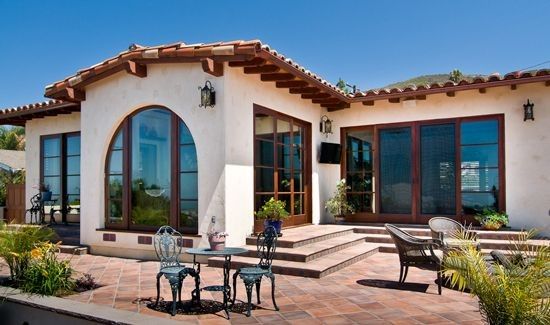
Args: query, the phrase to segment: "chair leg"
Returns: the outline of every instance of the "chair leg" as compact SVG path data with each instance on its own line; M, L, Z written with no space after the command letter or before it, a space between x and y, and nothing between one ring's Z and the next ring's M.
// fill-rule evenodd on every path
M179 289L180 278L179 276L177 277L170 277L169 280L171 288L173 301L172 306L172 311L171 313L173 317L176 313L177 299L177 297Z
M156 277L156 283L157 295L156 300L155 307L159 305L158 304L160 296L160 279L162 275L162 273L158 273Z
M256 287L257 299L257 303L260 304L261 304L260 297L260 290L261 282L261 278L257 280L256 281Z
M402 282L404 283L406 278L408 274L408 272L409 266L405 266L405 270Z
M255 281L247 281L243 279L245 283L245 286L247 294L247 317L250 317L251 315L251 308L252 302L251 304L252 296L252 289L254 285Z
M183 283L184 277L180 277L178 285L178 301L181 302L181 294L183 286Z
M438 294L441 295L442 293L442 281L441 272L439 271L437 271L438 290Z
M402 280L403 276L404 266L402 265L400 265L400 272L399 279L399 283L400 283L404 282Z
M271 290L272 300L274 307L276 311L279 311L279 308L276 303L275 298L275 278L274 274L269 274L268 277L270 278L271 282Z
M233 288L233 293L232 304L235 304L236 296L236 286L237 276L239 275L239 271L238 270L234 273L233 278L233 285L232 290Z

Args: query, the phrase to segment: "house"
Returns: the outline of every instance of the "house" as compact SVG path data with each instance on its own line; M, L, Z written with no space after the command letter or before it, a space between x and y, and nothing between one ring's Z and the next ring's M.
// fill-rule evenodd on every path
M0 149L0 170L11 172L14 172L20 170L25 169L25 151L10 150L6 150Z
M346 178L350 187L349 197L358 211L347 219L354 222L426 223L431 216L449 216L462 222L471 221L474 214L486 208L507 211L513 228L549 227L550 161L548 126L550 122L550 71L544 70L478 77L473 80L368 91L348 94L258 40L191 45L180 43L151 47L132 45L128 50L46 87L45 94L51 101L4 110L0 115L1 124L25 125L27 141L27 197L35 192L31 184L49 183L54 195L68 202L79 199L81 241L95 253L135 257L143 257L152 253L151 236L160 225L170 224L185 234L184 246L204 245L204 234L211 225L212 216L216 217L216 226L229 232L228 245L242 245L255 226L253 212L272 195L285 201L292 216L285 225L329 223L334 219L323 208L339 179ZM321 142L341 144L341 162L336 164L319 163ZM201 93L211 86L215 92L215 104L201 107ZM534 119L525 119L524 104L534 103ZM332 133L321 133L320 128L329 121ZM332 154L332 161L339 161L340 155Z

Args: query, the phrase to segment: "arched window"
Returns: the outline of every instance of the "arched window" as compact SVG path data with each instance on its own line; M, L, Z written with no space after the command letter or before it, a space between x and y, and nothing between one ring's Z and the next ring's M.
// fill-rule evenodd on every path
M196 233L198 211L197 160L196 149L191 133L183 121L169 110L159 107L148 107L126 118L113 138L107 155L106 168L106 227L118 229L154 230L163 225L169 225L186 233Z

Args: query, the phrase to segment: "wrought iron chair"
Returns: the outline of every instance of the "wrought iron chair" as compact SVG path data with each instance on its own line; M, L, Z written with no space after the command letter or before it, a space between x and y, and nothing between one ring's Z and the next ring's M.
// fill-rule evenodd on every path
M25 213L25 214L29 213L30 215L30 222L31 224L40 222L41 212L42 206L41 197L40 193L39 193L35 195L30 199L31 207L32 208L27 209ZM34 218L34 223L33 221Z
M256 288L257 298L257 303L260 304L260 289L261 281L264 276L270 278L271 282L272 299L275 310L279 310L275 300L275 277L271 269L272 261L275 253L277 241L277 233L274 227L270 226L257 236L257 253L260 260L258 264L256 265L241 268L236 271L233 276L233 304L235 303L236 295L236 283L238 275L243 280L247 293L247 298L248 302L247 309L247 317L250 317L251 311L252 289L255 284Z
M392 238L397 248L400 261L400 271L399 282L404 283L407 276L409 267L417 267L417 268L433 270L437 272L438 293L441 294L442 283L441 268L442 267L441 258L437 256L433 249L441 248L441 241L438 239L423 239L415 237L393 225L389 224L385 224L385 228Z
M170 226L162 226L157 232L154 237L154 245L156 254L160 261L160 269L156 277L157 296L155 306L157 306L160 298L160 279L163 275L169 282L171 288L173 300L171 313L173 317L176 313L177 301L181 302L181 293L183 281L188 274L195 278L195 289L192 293L192 300L197 302L200 298L199 294L200 278L197 271L193 268L180 264L178 258L181 253L183 238L181 234Z

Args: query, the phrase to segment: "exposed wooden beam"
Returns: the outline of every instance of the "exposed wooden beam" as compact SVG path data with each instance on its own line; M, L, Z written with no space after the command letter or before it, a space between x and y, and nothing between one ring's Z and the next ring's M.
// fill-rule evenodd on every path
M363 101L363 103L362 101L363 105L368 106L374 106L374 101Z
M479 93L484 94L486 93L486 88L479 88Z
M512 84L511 86L510 84L510 89L512 90L516 90L517 89L517 85L516 84Z
M276 88L291 88L304 87L308 86L308 83L306 81L298 80L294 80L290 81L280 81L276 82Z
M306 94L302 94L301 97L303 99L316 99L327 98L331 97L331 95L327 93L311 93L307 94L306 92Z
M71 102L79 102L85 100L85 91L68 87L62 89L56 93L51 96L52 98L61 99Z
M414 99L419 100L426 100L426 95L419 95L414 97L416 98Z
M277 66L273 65L264 65L262 66L248 67L244 67L244 73L247 74L270 73L278 72L281 69Z
M294 79L296 77L292 74L288 73L274 73L270 74L262 74L261 76L261 80L264 81L289 81Z
M130 74L138 77L143 78L147 76L147 67L146 65L137 63L133 61L128 61L124 63L124 68L126 72Z
M244 61L239 61L229 62L229 66L232 67L252 67L262 65L267 61L265 59L256 57L250 60Z
M549 80L545 82L545 86L548 86L546 87L550 86L550 80Z
M350 104L345 102L342 102L338 104L321 104L322 107L326 107L328 111L334 111L343 109L351 107L350 106Z
M312 99L312 103L317 104L325 104L338 103L342 102L337 98L329 98L325 99Z
M390 98L389 97L388 102L393 103L399 103L401 99L402 98Z
M446 92L446 95L449 97L455 97L455 91L450 91Z
M303 94L307 93L311 94L312 93L317 93L321 91L318 88L314 87L305 87L303 88L290 88L289 91L292 94Z
M217 62L212 59L208 58L206 58L201 60L201 63L203 71L215 77L219 77L223 76L223 63L221 62Z

